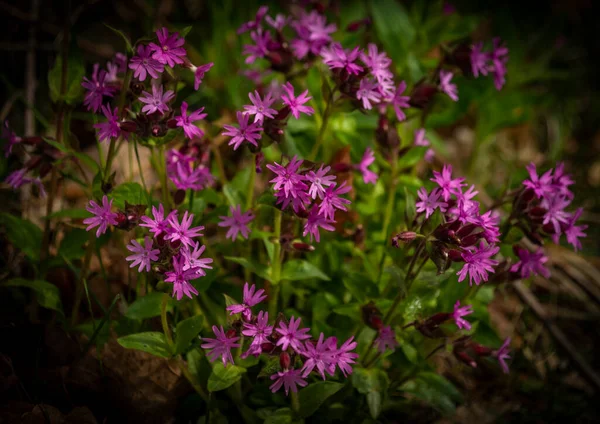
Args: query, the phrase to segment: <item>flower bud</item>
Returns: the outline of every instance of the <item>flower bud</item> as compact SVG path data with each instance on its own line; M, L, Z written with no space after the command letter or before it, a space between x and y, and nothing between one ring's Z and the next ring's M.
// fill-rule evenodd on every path
M438 241L431 242L431 254L430 256L437 268L437 274L439 275L443 273L448 269L450 265L449 254L449 249L442 243Z
M474 359L469 356L466 352L462 350L458 350L454 349L453 353L456 358L460 361L469 366L473 368L477 368L477 364Z
M255 170L257 174L263 173L262 172L262 164L264 160L264 153L262 152L258 152L255 156Z
M132 133L137 131L138 127L137 123L133 121L123 121L118 124L121 129L125 132Z
M267 342L265 342L261 344L261 350L266 353L272 353L273 349L274 351L275 346L273 343Z
M421 83L414 88L411 94L410 98L409 103L412 107L419 108L425 108L430 102L433 97L437 92L437 87L433 85L425 83Z
M349 172L352 168L350 164L341 162L339 162L331 166L332 167L333 173L337 174Z
M301 252L311 252L315 250L315 246L306 243L300 242L295 242L291 243L291 245L294 250Z
M479 227L475 224L470 223L472 224L463 225L457 232L456 230L456 234L459 238L463 239L462 238L472 234L472 232Z
M173 129L177 128L177 120L173 118L168 120L166 124L169 129Z
M448 252L448 258L453 262L464 262L461 251L456 249L450 249Z
M152 136L157 137L161 137L165 135L166 135L167 130L165 126L160 123L156 123L151 126L151 132Z
M471 48L468 44L463 43L453 50L447 57L450 62L460 68L463 74L463 75L471 77L473 76L470 57L471 53Z
M274 119L280 121L285 119L289 115L291 111L290 107L286 105L281 109L278 112Z
M367 326L376 330L383 328L383 323L381 311L376 307L374 302L372 301L365 305L361 309L363 320Z
M182 204L185 199L186 194L185 190L181 189L178 189L173 195L173 199L175 204L178 205Z
M227 331L225 335L226 335L227 338L232 338L236 336L237 335L237 331L236 330L232 328Z
M128 221L127 217L125 213L121 211L117 212L116 220L117 224L116 227L120 229L126 229L128 226Z
M460 245L463 247L467 247L475 245L481 237L480 238L480 234L475 234L467 236L460 241Z
M360 28L368 26L371 24L371 19L367 17L363 19L351 22L346 28L347 33L348 32L355 32L359 30Z
M416 232L410 231L403 231L403 232L396 234L392 239L392 246L398 248L400 243L408 243L412 241L416 238L417 234Z
M281 368L285 370L289 369L289 368L291 364L291 360L290 355L286 352L282 352L279 357L280 363Z
M179 240L171 240L169 243L171 249L176 250L181 246L181 241Z

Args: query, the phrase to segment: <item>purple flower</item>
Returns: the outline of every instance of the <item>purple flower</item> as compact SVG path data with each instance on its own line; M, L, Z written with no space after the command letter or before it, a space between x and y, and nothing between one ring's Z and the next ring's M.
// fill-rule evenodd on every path
M477 285L488 280L488 273L494 273L494 266L498 264L498 261L489 258L493 256L499 251L499 247L491 245L487 246L481 240L479 248L473 247L472 249L463 251L461 255L465 263L462 268L457 274L459 277L458 281L461 282L469 275L469 284L472 285L474 281L476 285Z
M164 64L151 57L152 49L150 46L139 45L137 49L137 56L132 57L128 67L134 71L133 77L141 81L145 81L148 73L152 79L157 79L164 70Z
M319 227L327 231L334 231L335 227L332 225L336 222L323 216L318 212L318 208L313 207L310 212L303 230L303 236L310 234L311 243L314 237L318 243L320 241Z
M502 369L504 373L509 374L509 369L507 363L506 365L506 360L511 358L509 354L510 353L509 348L510 343L512 338L507 338L499 349L493 352L492 355L497 358Z
M261 99L257 90L253 93L249 93L249 97L253 105L245 105L244 108L248 114L255 115L254 120L255 123L262 123L265 117L273 119L274 115L277 111L274 109L270 108L274 101L275 100L270 92L265 95L264 100Z
M305 334L311 330L307 328L298 329L301 322L301 317L296 320L292 316L288 325L282 321L279 322L279 327L274 330L282 336L277 341L276 345L281 347L282 351L286 350L290 347L299 354L303 351L302 340L308 339L312 336Z
M308 195L313 199L317 199L317 196L322 199L325 193L325 188L335 183L336 175L327 175L327 174L331 168L328 166L321 165L319 169L315 172L310 170L306 175L306 180L311 183L308 191Z
M169 167L167 170L167 174L177 188L184 190L191 189L197 191L209 186L214 182L214 178L210 172L210 169L203 165L199 165L194 169L190 163L186 162L177 162L174 167Z
M376 45L372 43L368 43L367 53L360 53L360 59L369 69L372 76L379 82L385 81L391 79L393 76L389 69L392 62L385 52L379 53Z
M531 179L523 181L523 185L528 188L532 189L538 198L541 198L547 194L550 194L554 192L554 187L552 173L552 169L549 170L540 177L538 176L536 166L534 163L530 163L526 168Z
M371 148L367 148L364 153L362 158L359 164L355 165L362 174L363 178L363 182L366 184L376 184L378 179L378 175L374 172L368 169L368 168L375 160L374 152Z
M131 244L126 246L128 250L135 254L126 257L126 261L133 261L130 266L130 269L139 264L138 272L142 272L145 268L147 273L151 270L151 261L157 261L160 250L158 249L152 249L153 245L153 241L147 235L144 240L144 244L143 246L138 242L135 239L131 240Z
M201 338L205 343L201 345L202 348L211 350L207 355L211 363L219 357L221 357L223 362L224 367L226 367L228 362L234 364L233 358L231 353L231 349L240 347L240 343L236 343L240 338L235 336L231 337L228 337L222 326L220 328L213 324L212 329L217 339L209 338Z
M425 152L424 159L427 163L432 163L435 157L435 152L434 150L430 148Z
M324 334L321 333L317 342L314 344L310 341L304 342L305 350L300 354L307 358L302 369L303 373L301 377L306 378L313 370L316 367L323 380L325 380L325 370L332 376L336 366L331 367L332 363L332 349L335 349L336 342L334 337L331 337L324 341Z
M354 364L356 359L360 356L356 353L350 351L354 350L357 346L357 342L353 341L354 337L353 336L342 344L342 345L338 350L337 348L332 351L332 357L331 359L332 363L338 367L345 377L353 372L351 364Z
M166 104L175 97L174 92L170 90L163 94L163 86L158 84L152 84L152 94L144 90L139 98L142 103L145 103L141 111L149 115L156 112L165 113L169 111L169 106Z
M454 320L459 329L463 329L470 330L472 325L466 320L461 317L468 315L473 314L473 305L468 305L461 308L459 299L454 306L454 311L451 316Z
M394 332L389 325L380 329L377 337L374 342L375 346L380 353L384 353L388 348L393 352L398 345L398 343L396 340Z
M109 141L118 138L121 133L121 129L118 122L119 121L118 108L115 107L112 113L110 107L106 105L102 105L101 109L103 113L108 120L107 122L95 124L94 127L98 129L98 137L100 142Z
M202 245L198 242L195 243L194 250L190 250L190 247L186 246L183 247L180 252L183 257L185 261L183 268L184 271L188 271L190 269L194 269L197 275L193 278L201 277L206 275L205 269L212 269L211 263L213 262L213 258L200 258L207 246Z
M301 376L301 370L291 369L287 370L278 372L270 377L271 380L277 380L268 388L274 393L284 386L285 392L288 396L290 388L293 393L297 393L297 385L304 387L308 384Z
M477 214L477 215L467 218L467 221L473 223L477 225L483 229L481 236L490 244L496 243L499 241L500 231L498 225L500 218L498 214L491 210L482 215Z
M556 165L553 177L553 183L557 190L559 194L569 198L573 197L573 193L567 188L571 185L575 183L569 174L565 174L564 169L564 162L560 162Z
M489 55L483 51L483 42L479 42L472 45L470 55L471 69L474 76L478 78L479 74L483 75L487 75L489 67L488 65Z
M243 50L243 54L248 56L247 57L244 62L248 64L254 63L257 59L266 57L269 52L269 46L273 41L269 32L265 31L261 28L256 31L252 31L250 35L255 44L253 46L252 44L244 45Z
M458 195L457 194L461 193L461 187L466 186L466 184L463 184L464 178L460 178L452 179L452 165L444 165L441 173L433 171L434 178L430 180L434 182L441 188L444 201L448 201L452 194Z
M178 221L177 216L169 216L169 223L171 228L164 240L170 240L174 242L178 240L183 244L192 247L194 244L191 238L202 236L203 226L201 226L190 228L195 214L190 214L186 210L180 224Z
M429 140L425 139L425 130L426 129L422 128L415 131L414 135L415 133L414 145L417 146L429 146L430 144Z
M198 296L198 292L190 282L190 280L197 278L197 268L189 268L185 269L187 264L186 258L182 255L173 257L173 271L166 271L164 282L171 282L173 285L173 292L172 296L177 298L177 300L181 300L184 294L191 299L193 294Z
M434 189L429 195L424 187L423 187L417 191L418 196L421 200L415 204L417 213L421 213L425 212L425 217L428 218L433 214L436 209L438 209L442 212L445 212L447 207L447 203L439 200L442 193L441 189Z
M571 202L568 198L558 195L554 195L550 196L547 196L542 199L541 206L547 210L543 218L543 225L552 224L556 235L561 234L561 224L567 225L570 214L564 210Z
M542 247L538 248L536 252L530 252L529 250L516 246L516 252L519 258L519 262L515 263L510 269L511 272L520 272L521 278L528 278L532 275L541 275L547 278L550 278L550 271L543 265L548 261L548 257L545 256Z
M242 214L240 204L235 207L230 207L231 216L221 216L219 217L222 221L218 223L218 227L230 227L226 234L226 238L230 238L234 242L240 232L244 239L247 239L251 230L248 225L254 218L254 216L250 210Z
M83 223L87 225L86 231L90 231L93 227L98 227L96 233L96 237L98 237L106 232L108 225L117 225L117 213L111 212L112 200L109 201L107 196L105 194L102 199L102 204L101 206L92 200L89 201L89 205L85 209L96 216L88 218L83 220Z
M396 116L399 121L402 121L406 119L406 115L401 108L406 109L410 107L409 101L411 97L402 95L406 89L406 85L405 81L399 82L399 84L395 92L393 97L390 101L394 109Z
M245 23L237 30L237 34L242 34L242 33L254 30L260 27L261 21L268 11L268 6L263 5L259 8L257 12L254 20Z
M251 345L259 347L264 343L268 341L267 338L271 335L274 327L268 324L268 313L264 311L259 311L255 322L251 323L245 322L243 324L244 328L242 331L243 336L253 337Z
M300 191L304 191L309 187L302 181L306 179L306 176L298 173L298 170L304 161L294 156L291 160L285 167L275 162L273 165L268 164L267 168L277 175L269 182L274 183L273 189L276 191L283 189L286 196L297 197Z
M289 18L282 14L277 14L275 18L271 18L273 17L267 15L265 18L266 22L277 31L282 31L283 29L287 24L289 20Z
M368 110L372 109L371 102L375 103L379 103L381 99L381 96L378 90L378 84L375 82L366 78L362 78L360 82L359 87L356 93L357 99L362 101L363 108Z
M226 310L230 311L230 315L233 315L241 313L243 314L249 312L250 308L255 305L264 301L267 297L264 290L260 288L257 292L254 284L250 286L246 281L243 290L243 300L242 304L232 305L228 306Z
M335 184L330 185L326 190L322 200L319 206L319 214L328 219L334 219L335 209L346 211L347 209L344 205L351 204L350 200L340 197L340 195L347 193L352 189L351 186L347 186L345 180L337 189Z
M582 246L579 238L588 236L583 232L589 227L586 225L581 225L579 226L575 225L576 222L582 214L583 210L582 208L578 208L570 217L567 222L567 227L564 231L568 243L572 245L575 251L581 250Z
M258 147L257 141L261 138L260 132L264 129L257 123L248 124L250 115L240 112L235 113L239 124L239 128L229 125L224 125L225 132L224 130L221 135L233 137L228 144L233 145L233 149L236 151L244 140Z
M450 82L453 77L453 73L445 70L440 70L439 79L440 77L439 89L450 97L454 101L458 101L458 96L457 89L456 85Z
M20 143L22 139L19 137L10 129L8 121L4 121L1 138L7 140L7 144L5 148L6 152L5 153L5 157L7 157L12 153L12 149L14 145Z
M164 65L172 67L176 64L182 64L186 55L186 50L182 47L185 42L184 38L180 38L178 33L174 33L170 35L166 28L162 28L156 32L160 46L154 43L149 43L149 47L153 51L152 58Z
M359 75L364 69L355 63L354 63L358 58L360 54L360 48L356 47L351 50L346 50L342 48L341 44L337 43L333 43L329 48L322 49L321 54L324 63L328 65L330 69L343 69L349 74Z
M297 38L293 39L290 44L297 59L302 59L310 53L314 55L319 55L321 51L331 40L331 33L335 32L337 28L335 24L327 24L326 17L314 10L309 13L302 12L298 20L290 23L296 32Z
M194 89L197 91L204 77L205 73L209 71L214 65L215 64L211 62L204 65L202 65L198 67L192 66L191 70L194 72Z
M312 99L312 97L308 95L308 90L306 90L301 94L297 97L295 97L294 92L294 88L291 83L288 82L282 86L284 90L287 94L283 94L281 97L283 103L289 107L293 116L297 119L299 119L300 113L304 113L310 116L314 113L314 109L309 106L304 106L304 102L305 103Z
M294 212L305 211L307 206L309 206L311 201L310 197L306 191L298 191L295 196L297 197L287 196L283 190L279 190L274 192L276 199L276 204L281 205L281 209L285 210L291 202Z
M203 113L204 107L200 108L200 109L193 112L188 116L187 111L188 106L187 102L183 101L181 105L181 116L174 117L176 121L178 127L182 127L186 136L188 139L201 138L204 134L203 130L192 124L197 121L205 118L208 114Z
M108 74L102 69L97 76L93 76L91 80L86 77L83 78L82 86L87 90L84 99L84 104L88 110L92 110L96 112L100 109L104 96L112 98L117 90L116 87L110 86L105 84L106 75Z
M159 234L167 233L170 228L169 219L172 217L176 216L177 212L176 210L170 212L166 219L164 216L164 208L162 204L159 204L158 210L156 207L152 206L152 213L154 219L147 216L142 216L141 219L142 222L140 226L149 228L149 232L153 233L154 237L161 235Z
M508 61L508 49L497 36L493 40L493 48L490 54L491 66L491 71L494 76L494 83L497 90L501 89L505 83L505 76L507 72L506 65Z

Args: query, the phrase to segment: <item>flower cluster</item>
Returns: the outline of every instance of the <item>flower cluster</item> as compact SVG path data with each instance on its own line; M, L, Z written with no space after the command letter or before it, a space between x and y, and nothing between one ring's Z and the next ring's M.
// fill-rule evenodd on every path
M508 59L508 48L502 42L500 38L496 37L492 40L493 44L491 51L484 51L484 42L479 42L471 45L470 58L471 71L474 77L485 76L491 73L494 79L494 84L497 90L501 89L505 83L505 79L507 71L506 66Z
M262 354L272 357L278 357L280 369L269 378L274 381L270 388L273 393L283 388L287 396L289 391L297 392L297 386L305 387L308 383L305 379L314 371L325 381L327 374L332 377L338 368L345 378L352 373L352 366L358 357L353 351L357 345L352 336L338 347L337 337L327 337L322 332L315 342L308 333L310 329L301 327L301 319L292 317L288 320L280 313L273 325L269 324L268 312L260 311L255 316L251 308L267 298L263 289L257 290L255 285L244 284L242 303L230 305L226 308L236 320L226 332L223 327L212 326L216 338L203 338L202 347L209 350L207 355L211 363L220 357L224 366L235 363L230 349L242 347L245 351L239 356L243 359L251 355L257 357ZM244 345L239 344L242 334L244 338Z
M210 186L214 183L214 178L209 169L210 151L206 145L199 144L193 143L185 143L181 148L168 150L166 154L166 171L167 175L177 188L181 190L187 190L189 189L198 191Z

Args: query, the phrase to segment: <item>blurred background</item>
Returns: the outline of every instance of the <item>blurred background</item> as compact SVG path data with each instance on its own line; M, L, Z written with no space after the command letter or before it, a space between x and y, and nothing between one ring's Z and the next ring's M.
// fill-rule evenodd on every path
M443 42L464 38L486 40L499 35L510 48L507 84L500 93L485 81L456 78L461 100L443 103L429 115L425 124L437 154L436 164L448 162L491 197L526 177L525 165L532 161L545 169L562 160L574 178L575 205L586 209L581 220L589 226L582 253L586 261L560 246L550 252L554 272L550 281L534 279L526 291L500 290L490 304L490 321L499 333L518 331L520 354L513 364L510 378L500 383L477 378L477 374L449 376L464 394L464 402L454 412L441 414L442 405L416 404L398 418L415 422L550 422L571 417L580 422L595 422L596 409L591 401L600 391L600 360L595 353L600 334L600 229L600 128L598 4L591 0L559 0L543 2L413 1L321 1L328 16L340 29L369 16L372 24L358 31L344 33L339 40L346 46L376 42L393 60L395 73L411 85L436 66ZM240 51L250 37L236 35L237 27L252 18L260 5L268 3L270 15L288 10L289 2L172 0L88 1L40 0L0 1L2 64L0 70L0 120L8 119L18 135L53 133L53 105L49 97L48 74L61 47L63 28L70 28L69 53L77 59L72 71L90 73L95 62L103 64L125 49L123 39L107 26L118 29L134 41L165 25L173 31L192 26L186 38L187 53L194 64L215 63L198 92L186 87L178 97L193 105L205 106L209 119L218 127L240 109L254 85L242 72L248 68ZM23 361L9 364L3 353L2 376L8 382L15 368L36 364L36 371L16 373L28 377L20 383L30 399L2 404L0 415L13 417L31 410L37 402L53 405L72 422L85 422L87 411L72 412L74 405L86 405L92 412L112 404L123 410L139 408L142 402L156 403L168 416L179 405L178 414L185 416L186 407L178 404L177 387L170 386L168 374L151 363L141 364L136 352L109 352L103 362L112 380L85 379L85 364L80 364L79 382L65 381L72 345L66 334L55 334L34 325L24 328L36 337L25 337L12 328L2 327L14 341L23 338L23 344L6 348ZM354 121L332 120L332 128L338 128L339 147L350 146L350 153L355 160L371 142L377 119L357 117ZM72 131L82 149L96 149L92 116L82 106L72 110ZM2 208L41 222L42 211L35 199L24 199L5 187L0 190ZM14 168L3 156L0 160L0 180ZM223 148L226 164L235 163L237 153ZM303 152L301 130L291 142ZM76 202L79 192L65 194L64 203ZM92 396L82 398L72 393L75 387ZM10 266L10 258L3 252L1 265ZM62 383L72 391L56 390ZM226 165L229 173L235 172L235 166ZM133 390L143 382L148 388ZM2 307L2 315L11 311Z

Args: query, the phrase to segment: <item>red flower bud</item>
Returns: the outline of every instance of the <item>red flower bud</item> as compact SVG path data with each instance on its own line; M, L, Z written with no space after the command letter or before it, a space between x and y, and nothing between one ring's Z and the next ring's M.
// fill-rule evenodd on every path
M286 352L282 352L280 355L279 360L280 358L280 364L281 368L285 370L289 369L291 363L291 359L289 354Z

